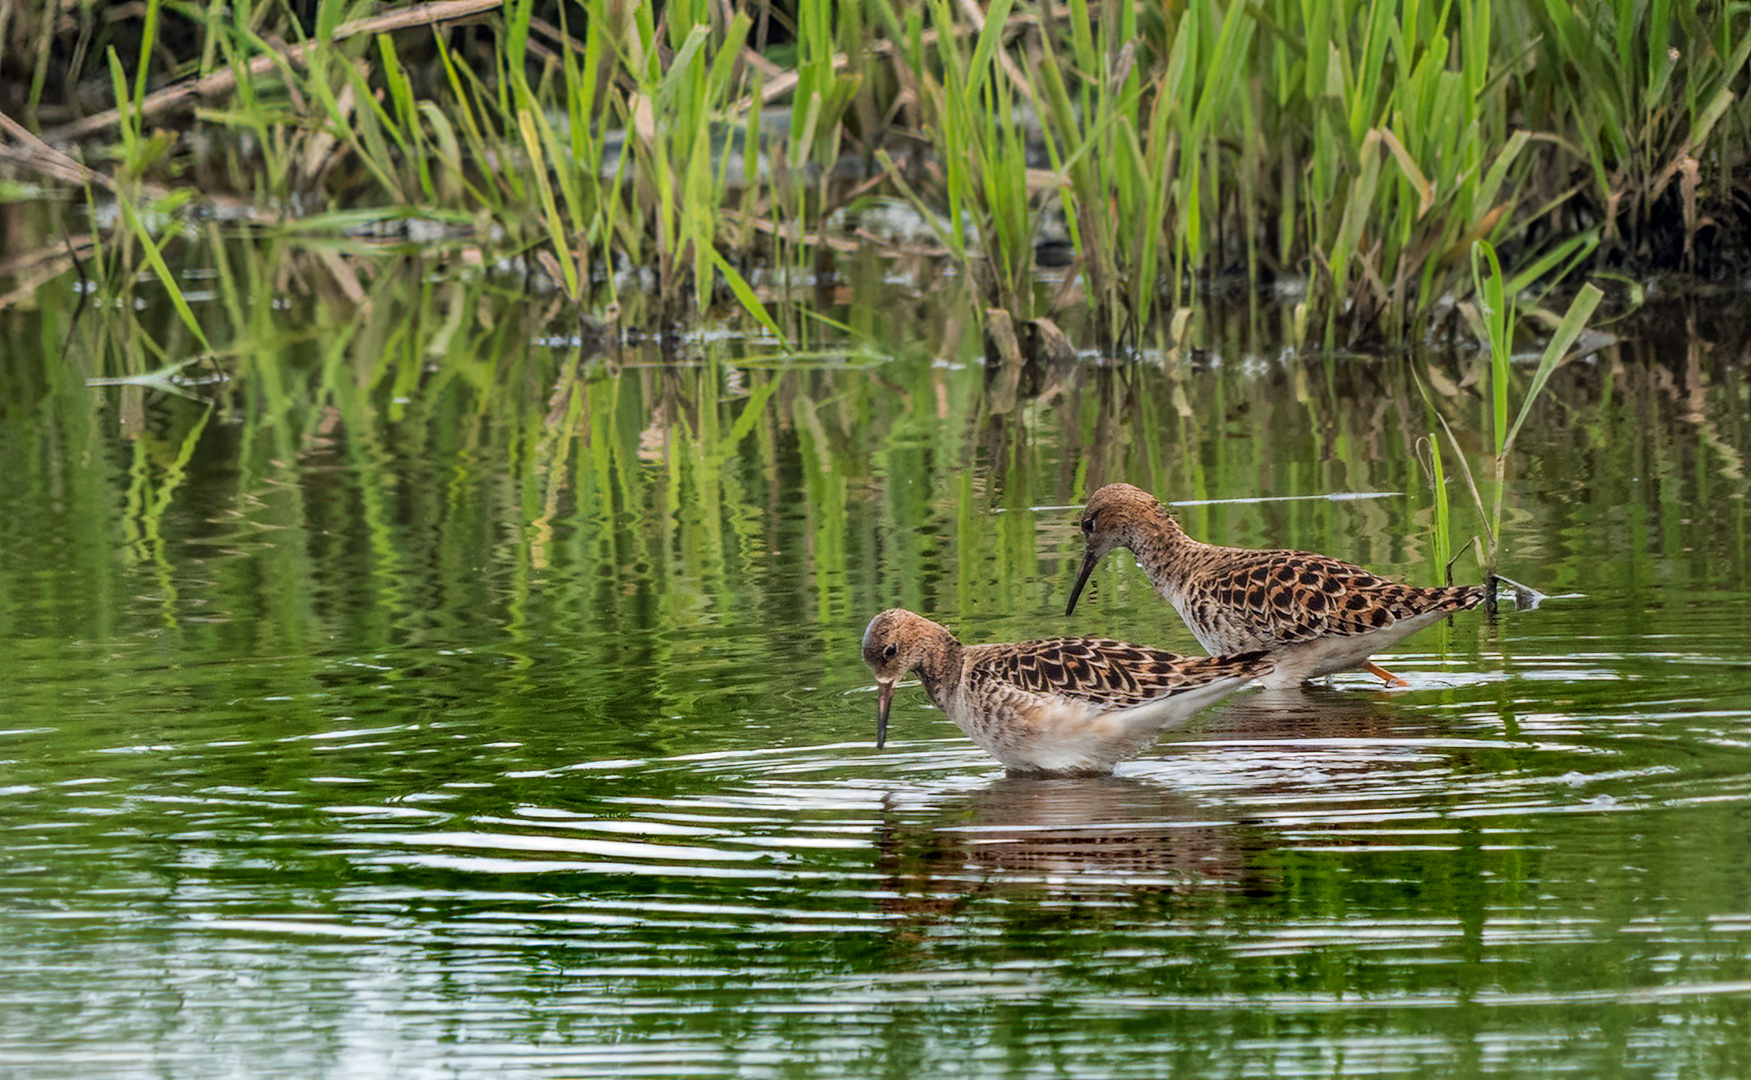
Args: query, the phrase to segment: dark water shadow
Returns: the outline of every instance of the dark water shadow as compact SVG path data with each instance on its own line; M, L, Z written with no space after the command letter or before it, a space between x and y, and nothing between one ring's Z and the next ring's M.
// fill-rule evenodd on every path
M1222 707L1207 714L1196 735L1204 741L1246 739L1269 740L1304 738L1382 738L1397 735L1408 714L1392 700L1394 692L1379 689L1377 683L1365 686L1314 684L1278 689L1264 689L1238 694L1224 702Z
M877 838L877 872L889 892L889 910L928 920L947 915L981 897L1024 894L1043 900L1074 901L1140 895L1189 895L1207 891L1269 891L1274 883L1252 871L1254 857L1276 846L1270 831L1237 822L1200 800L1145 777L1113 776L1093 778L1001 778L977 790L930 798L925 808L901 792L889 796Z

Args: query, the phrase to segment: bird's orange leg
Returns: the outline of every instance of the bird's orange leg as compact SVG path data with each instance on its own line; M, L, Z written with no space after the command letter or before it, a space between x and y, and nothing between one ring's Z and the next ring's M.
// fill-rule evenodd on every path
M1382 680L1388 687L1404 687L1409 685L1407 681L1397 676L1370 660L1365 665L1366 670Z

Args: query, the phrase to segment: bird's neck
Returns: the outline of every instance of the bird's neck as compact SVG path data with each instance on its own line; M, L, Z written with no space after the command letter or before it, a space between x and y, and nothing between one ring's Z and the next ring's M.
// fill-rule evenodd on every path
M934 703L945 711L961 680L963 645L945 630L941 634L933 636L915 669L919 675L922 684Z
M1164 509L1137 528L1132 537L1131 550L1152 581L1157 583L1177 581L1183 574L1188 558L1204 545L1188 536L1173 516Z

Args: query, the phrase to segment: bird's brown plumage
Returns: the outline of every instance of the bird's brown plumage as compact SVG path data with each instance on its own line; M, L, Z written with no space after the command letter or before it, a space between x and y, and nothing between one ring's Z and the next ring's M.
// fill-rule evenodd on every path
M1184 723L1206 706L1270 670L1271 661L1262 651L1233 656L1190 657L1103 638L1056 638L1008 644L962 645L944 626L902 608L879 613L866 628L861 655L878 680L878 746L885 738L887 716L895 682L915 670L932 700L979 745L1015 772L1064 775L1102 774L1150 744L1164 730Z
M1073 612L1077 598L1098 561L1116 547L1132 550L1158 592L1174 606L1198 640L1212 655L1265 649L1278 663L1264 684L1282 686L1341 670L1370 666L1368 657L1451 613L1477 606L1486 596L1481 585L1423 588L1390 581L1352 564L1312 552L1232 548L1202 543L1188 536L1168 510L1153 496L1128 484L1112 484L1093 493L1078 523L1086 541L1085 555L1066 613Z

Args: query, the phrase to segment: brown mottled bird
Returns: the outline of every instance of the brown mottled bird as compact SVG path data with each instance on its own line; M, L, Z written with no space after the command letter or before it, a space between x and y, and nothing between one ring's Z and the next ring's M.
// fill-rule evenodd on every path
M1116 763L1142 751L1164 731L1187 723L1196 713L1271 669L1271 658L1259 651L1232 656L1190 657L1102 638L1059 638L1010 644L962 645L947 628L911 611L896 608L881 612L869 623L862 641L862 657L875 676L878 689L877 747L883 746L894 685L910 671L917 671L931 700L979 746L1016 774L1067 776L1108 774Z
M1101 488L1091 496L1079 521L1087 549L1065 614L1072 613L1082 588L1101 558L1118 546L1132 550L1156 590L1173 605L1199 642L1214 655L1261 649L1274 658L1275 668L1260 680L1267 687L1285 687L1337 671L1366 669L1394 686L1405 683L1370 660L1370 656L1451 614L1477 606L1486 598L1486 585L1422 588L1386 580L1362 568L1321 554L1290 550L1257 550L1216 546L1191 539L1159 500L1130 484L1116 483Z

